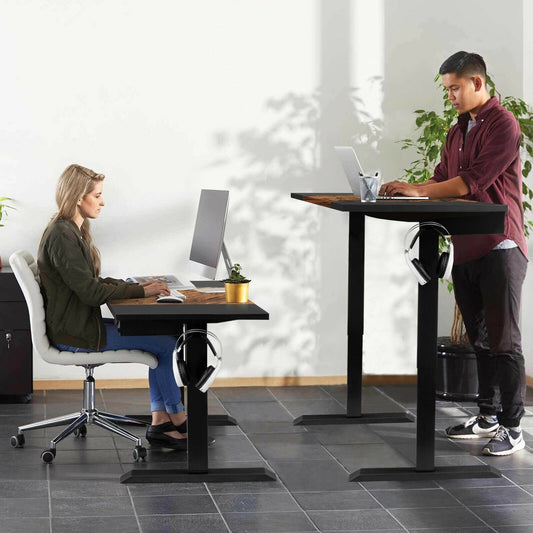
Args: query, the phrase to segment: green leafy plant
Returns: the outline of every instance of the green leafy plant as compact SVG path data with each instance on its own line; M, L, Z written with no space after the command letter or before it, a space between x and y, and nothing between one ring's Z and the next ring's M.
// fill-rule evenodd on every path
M242 268L240 264L236 263L232 266L231 274L230 272L230 277L224 280L222 280L226 283L247 283L251 281L241 274L241 272Z
M457 116L457 113L448 99L447 92L440 82L439 86L443 89L443 108L440 113L419 109L415 111L416 117L415 121L419 136L415 139L406 138L400 141L402 150L413 149L418 156L404 172L403 178L410 183L418 183L428 181L433 175L434 169L440 160L447 134ZM502 106L511 112L517 120L521 129L522 171L523 177L527 178L532 169L531 158L533 158L533 113L529 105L521 99L513 96L502 97L496 89L495 84L491 77L487 75L487 86L491 96L497 95ZM533 190L523 181L522 187L524 211L532 211ZM529 236L533 223L530 219L525 221L525 235ZM441 75L437 75L434 81L438 82Z
M0 197L0 221L1 223L3 216L7 216L7 210L9 209L13 209L13 207L7 203L8 201L12 200L11 198L7 197ZM1 228L4 225L0 223Z

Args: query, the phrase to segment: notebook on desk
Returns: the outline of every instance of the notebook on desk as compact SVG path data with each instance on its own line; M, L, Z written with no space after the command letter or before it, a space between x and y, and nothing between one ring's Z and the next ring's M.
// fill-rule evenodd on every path
M351 189L354 195L359 197L361 196L360 187L360 176L364 176L366 175L361 165L354 149L350 146L335 146L334 148L339 158ZM412 196L382 196L378 195L376 200L426 200L430 198L420 196L416 197Z

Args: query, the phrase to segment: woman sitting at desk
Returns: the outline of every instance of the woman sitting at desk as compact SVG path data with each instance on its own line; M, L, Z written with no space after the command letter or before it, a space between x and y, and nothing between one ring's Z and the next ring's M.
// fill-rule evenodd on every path
M52 343L60 350L74 352L87 352L126 349L138 349L153 353L159 361L158 368L149 370L152 423L147 430L146 437L151 444L180 450L187 450L186 430L186 418L179 389L174 379L172 368L172 355L176 340L173 336L129 336L121 337L112 321L102 319L100 306L109 300L127 298L139 298L161 294L169 294L168 286L160 282L151 282L140 285L126 282L118 279L100 277L100 255L92 240L89 228L89 219L97 218L104 203L102 193L104 176L79 165L70 165L60 176L56 192L58 211L44 231L39 247L38 264L46 311L47 334Z

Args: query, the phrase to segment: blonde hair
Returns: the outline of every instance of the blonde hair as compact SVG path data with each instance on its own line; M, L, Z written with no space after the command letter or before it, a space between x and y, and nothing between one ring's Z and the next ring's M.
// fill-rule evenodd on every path
M49 225L59 219L68 220L72 220L77 212L77 206L79 199L92 192L95 186L96 182L101 181L106 177L102 174L96 173L92 170L77 164L71 164L64 170L59 179L56 190L56 202L58 207L58 211L52 218ZM99 251L94 244L90 232L90 225L89 220L85 218L80 229L84 241L88 244L97 276L100 274L101 263Z

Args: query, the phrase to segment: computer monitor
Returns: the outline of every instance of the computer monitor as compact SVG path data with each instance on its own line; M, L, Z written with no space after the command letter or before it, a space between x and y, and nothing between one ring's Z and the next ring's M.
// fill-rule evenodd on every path
M200 197L190 255L190 266L195 272L209 279L215 280L219 259L222 252L228 275L230 275L232 265L224 243L224 235L229 203L229 191L223 190L214 190L202 189Z

